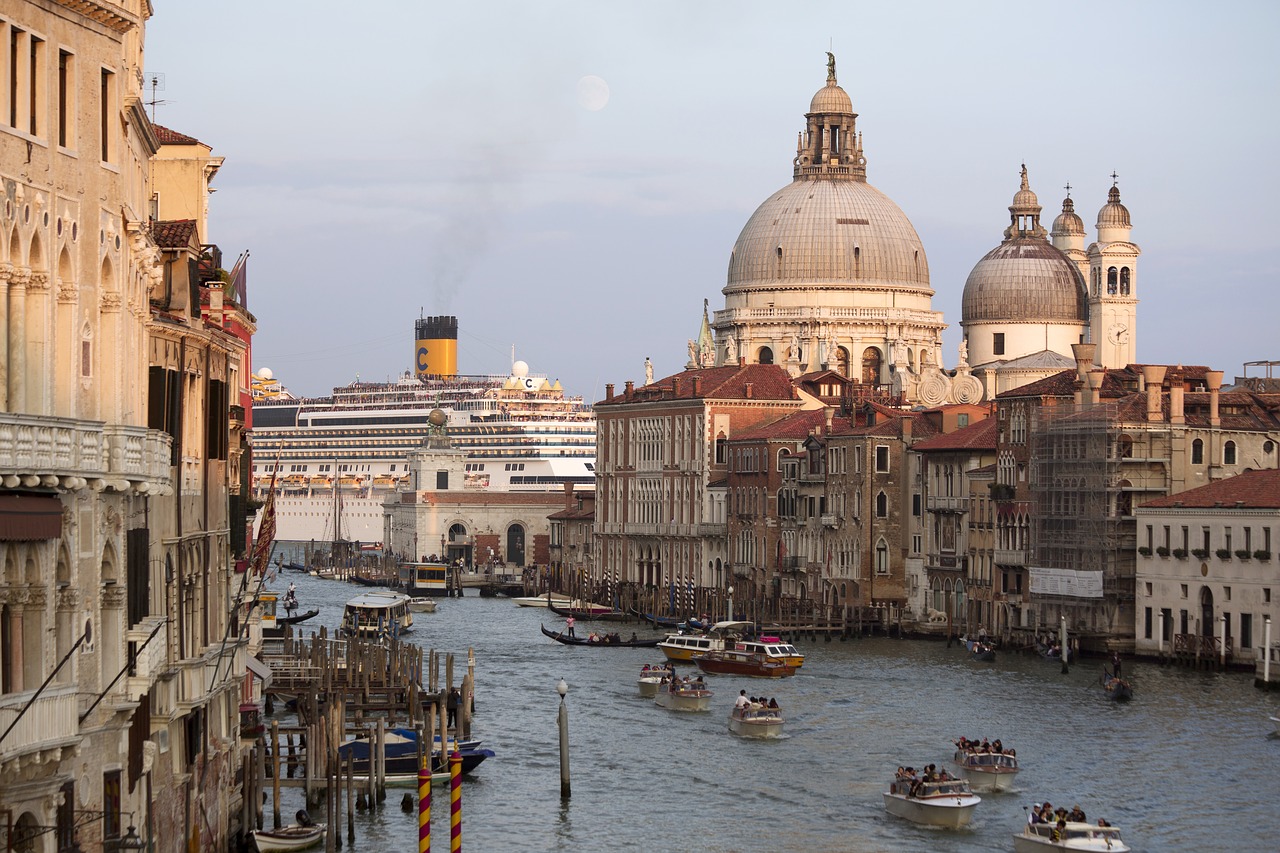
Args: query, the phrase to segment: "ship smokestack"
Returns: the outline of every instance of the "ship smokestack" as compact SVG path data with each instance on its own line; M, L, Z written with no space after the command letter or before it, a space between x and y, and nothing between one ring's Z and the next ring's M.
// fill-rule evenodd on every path
M418 319L415 323L415 374L420 378L427 376L438 376L451 377L457 375L457 338L458 322L456 316L434 316Z

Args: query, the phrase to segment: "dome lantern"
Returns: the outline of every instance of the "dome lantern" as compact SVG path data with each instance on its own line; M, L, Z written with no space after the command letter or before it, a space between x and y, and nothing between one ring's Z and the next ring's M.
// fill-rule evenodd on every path
M828 52L827 75L826 85L813 96L806 118L806 129L801 133L793 163L793 175L796 180L828 179L865 181L866 175L861 136L856 131L856 117L849 94L837 83L834 54Z

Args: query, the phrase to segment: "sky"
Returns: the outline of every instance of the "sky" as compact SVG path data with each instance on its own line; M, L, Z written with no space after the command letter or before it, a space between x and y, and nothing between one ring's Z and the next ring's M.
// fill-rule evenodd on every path
M721 309L730 250L755 208L791 180L791 161L811 96L825 84L828 48L860 119L870 183L894 200L914 224L929 257L934 309L944 313L946 365L953 366L961 336L960 297L970 269L1001 240L1024 161L1048 226L1059 211L1067 182L1089 235L1115 174L1139 244L1137 359L1149 363L1203 364L1238 377L1247 361L1280 360L1276 200L1280 198L1280 67L1272 43L1280 28L1280 2L1079 2L1072 4L972 2L515 2L156 0L146 34L146 75L163 78L154 121L207 143L226 161L215 179L208 236L229 259L248 250L249 308L258 321L253 368L269 367L296 394L319 395L347 382L392 380L413 364L415 317L448 313L459 317L459 371L506 374L514 356L588 401L604 398L606 383L642 382L646 356L659 377L682 370L706 300Z

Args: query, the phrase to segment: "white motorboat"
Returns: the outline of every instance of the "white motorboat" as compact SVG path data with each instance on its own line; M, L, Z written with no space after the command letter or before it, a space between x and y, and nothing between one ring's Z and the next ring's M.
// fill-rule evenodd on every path
M669 669L667 664L656 664L654 665L645 665L640 672L637 683L640 695L646 698L653 698L674 674L674 669Z
M431 613L436 612L437 607L435 599L424 597L415 597L410 599L407 605L409 610L414 612Z
M324 824L306 826L297 824L292 824L275 830L254 830L252 834L256 848L261 853L283 853L305 849L322 842L325 838L326 828Z
M517 606L528 607L541 607L546 608L553 604L558 607L567 608L571 600L570 597L557 594L529 597L516 597L511 599Z
M980 797L972 793L968 781L961 779L952 779L930 782L921 780L895 779L883 795L886 810L893 815L921 824L949 828L962 828L970 823L974 809L981 801Z
M702 686L679 684L674 681L668 684L667 689L660 689L655 696L655 703L662 707L678 711L698 712L709 711L713 692Z
M1099 826L1087 823L1067 822L1060 832L1058 839L1054 839L1055 824L1046 823L1026 824L1022 832L1013 836L1015 853L1041 853L1053 850L1086 851L1105 851L1109 853L1126 853L1132 849L1122 841L1119 828L1109 826Z
M759 705L749 705L744 707L734 707L731 711L728 723L729 731L742 737L765 738L779 738L783 732L784 719L779 708L763 707Z
M1002 752L980 751L957 749L953 760L960 769L960 774L969 781L972 788L976 790L996 792L1011 790L1019 767L1017 756Z

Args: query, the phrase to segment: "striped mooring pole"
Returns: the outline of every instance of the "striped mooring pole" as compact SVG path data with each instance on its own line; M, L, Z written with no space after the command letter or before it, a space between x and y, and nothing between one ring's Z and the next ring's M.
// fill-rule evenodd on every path
M419 834L418 853L430 853L431 843L431 793L432 773L430 767L420 767L418 775L419 805Z
M450 754L449 760L450 780L450 853L460 853L462 848L461 829L462 812L461 803L461 789L462 759L459 752L455 751Z

